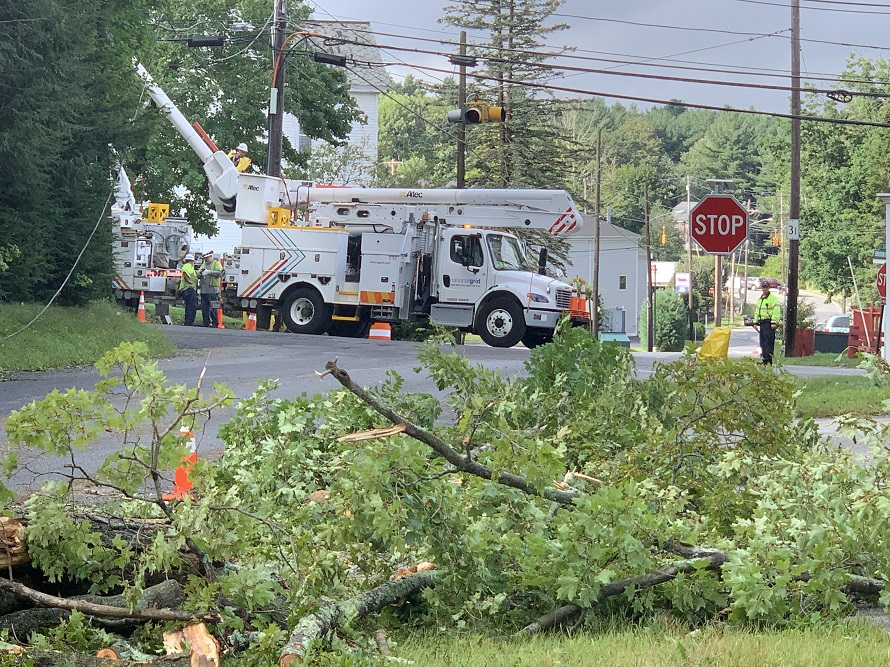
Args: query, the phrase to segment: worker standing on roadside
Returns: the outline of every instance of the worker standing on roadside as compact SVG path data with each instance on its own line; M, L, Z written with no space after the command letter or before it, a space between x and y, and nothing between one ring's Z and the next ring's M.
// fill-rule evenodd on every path
M248 149L247 145L244 143L240 143L235 149L231 150L228 154L229 159L231 159L238 172L244 172L251 166L251 160L246 156Z
M181 269L181 276L179 285L180 295L183 299L185 308L184 325L189 326L193 325L195 321L197 310L197 291L198 279L194 265L195 257L190 253L185 255Z
M759 333L762 361L763 365L772 365L776 334L781 321L781 307L775 294L771 293L769 282L763 278L760 282L762 293L755 305L754 320L753 326Z
M223 270L221 262L213 258L213 251L209 250L203 256L203 262L197 271L200 283L200 293L203 326L216 328L218 326L217 311L219 299L221 277Z

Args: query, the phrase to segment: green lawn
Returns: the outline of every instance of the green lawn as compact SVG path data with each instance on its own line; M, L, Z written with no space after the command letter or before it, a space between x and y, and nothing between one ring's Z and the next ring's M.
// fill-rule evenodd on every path
M757 633L717 627L691 632L639 628L631 630L581 634L572 637L548 636L498 641L485 638L461 636L438 636L425 639L408 638L393 651L396 656L413 660L424 667L784 667L882 667L890 664L890 633L858 623L817 630L795 630Z
M176 348L158 327L139 322L134 315L107 302L96 302L83 307L51 307L35 322L21 333L8 337L29 323L44 306L36 304L0 304L0 375L13 371L51 369L92 364L103 354L122 342L140 340L146 343L153 356L172 356Z
M869 377L862 376L818 376L814 377L797 377L796 383L800 393L796 400L800 413L814 417L830 417L842 414L853 414L863 416L888 413L890 410L884 407L883 401L890 399L890 386L876 386Z
M849 359L845 353L841 354L833 353L816 353L812 355L804 357L785 357L780 354L776 356L776 361L782 365L805 366L842 367L853 368L857 367L860 362L859 358Z

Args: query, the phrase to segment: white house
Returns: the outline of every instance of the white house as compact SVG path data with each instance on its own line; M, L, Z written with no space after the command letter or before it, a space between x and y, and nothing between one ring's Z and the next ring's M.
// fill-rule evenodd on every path
M600 232L599 289L608 319L606 325L611 331L637 335L640 314L645 305L647 287L645 250L639 243L640 235L606 222L601 221ZM592 216L585 215L581 232L568 238L570 246L569 259L573 265L567 268L568 281L576 274L591 284L595 263L594 222Z

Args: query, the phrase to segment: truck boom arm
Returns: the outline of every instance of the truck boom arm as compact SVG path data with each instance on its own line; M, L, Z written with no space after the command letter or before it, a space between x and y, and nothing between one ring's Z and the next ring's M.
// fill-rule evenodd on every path
M169 120L201 160L210 188L210 196L219 218L234 218L235 199L238 192L239 182L237 169L225 153L219 150L213 151L205 142L163 90L154 81L149 73L141 64L136 63L137 72L146 85L147 92L154 103Z
M569 194L563 190L505 189L434 189L330 188L323 187L305 189L301 201L322 205L325 210L336 211L338 204L359 208L364 204L373 209L379 206L397 204L391 208L407 220L404 209L410 209L419 214L426 212L444 219L453 224L464 224L481 227L520 228L545 230L556 236L576 231L584 223Z

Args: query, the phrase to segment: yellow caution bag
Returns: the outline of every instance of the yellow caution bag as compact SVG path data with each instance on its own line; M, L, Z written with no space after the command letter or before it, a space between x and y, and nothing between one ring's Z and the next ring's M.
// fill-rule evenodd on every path
M729 327L715 327L705 338L697 354L700 359L716 358L727 358L729 347L731 331Z

